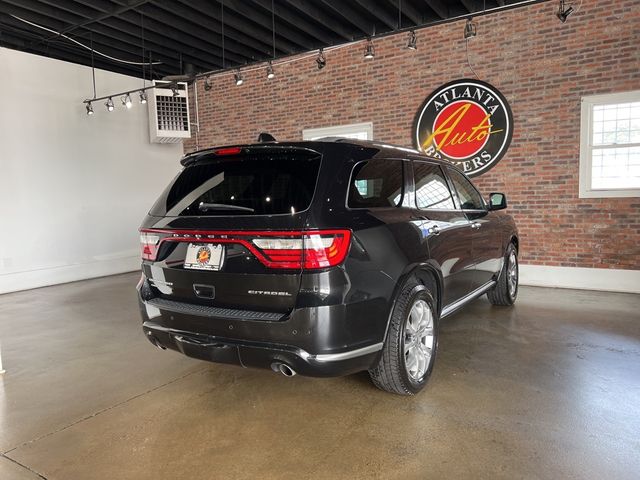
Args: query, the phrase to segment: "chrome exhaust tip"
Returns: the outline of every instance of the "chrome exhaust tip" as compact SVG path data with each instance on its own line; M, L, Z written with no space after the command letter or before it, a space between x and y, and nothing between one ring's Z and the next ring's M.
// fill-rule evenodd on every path
M147 332L148 337L152 344L157 347L157 348L162 350L166 350L166 347L160 343L158 339L150 332Z
M296 375L296 371L287 365L283 363L278 362L274 362L271 366L272 370L281 374L287 377L292 377Z

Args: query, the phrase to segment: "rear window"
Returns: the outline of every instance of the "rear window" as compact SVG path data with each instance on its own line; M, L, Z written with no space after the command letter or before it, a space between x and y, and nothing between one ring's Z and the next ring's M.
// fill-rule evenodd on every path
M150 215L171 217L184 216L291 214L305 210L309 207L314 191L320 164L320 157L301 154L283 154L281 155L252 155L222 160L216 159L200 161L196 164L186 167L165 192L151 210Z
M348 207L356 208L396 207L402 203L403 193L403 164L402 160L374 159L356 165L352 175L348 198Z

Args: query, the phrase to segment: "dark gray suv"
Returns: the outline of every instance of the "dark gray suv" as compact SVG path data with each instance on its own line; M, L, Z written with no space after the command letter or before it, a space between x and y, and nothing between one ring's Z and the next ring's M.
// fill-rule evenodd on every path
M506 197L498 192L490 195L488 204L464 174L450 164L421 155L418 151L370 142L328 138L323 141L283 143L274 142L208 149L182 158L183 170L162 194L145 219L140 230L143 274L138 289L144 332L153 344L204 360L271 369L284 375L337 376L368 369L376 386L398 394L414 394L423 388L432 370L437 347L439 320L486 292L493 305L511 305L516 299L518 284L518 235L512 217L496 211L506 208Z

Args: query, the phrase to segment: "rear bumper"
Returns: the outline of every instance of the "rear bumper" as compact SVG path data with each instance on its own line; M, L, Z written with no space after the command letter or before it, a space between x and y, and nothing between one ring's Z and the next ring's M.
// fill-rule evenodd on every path
M148 339L155 345L161 348L167 348L178 351L187 356L212 362L238 365L244 367L267 368L275 369L274 365L281 363L286 364L298 374L317 377L329 377L350 374L370 368L382 347L382 344L376 344L354 350L339 353L314 355L296 346L239 340L172 329L148 321L143 323L143 329Z
M296 309L284 318L276 318L262 312L248 312L210 307L195 308L190 312L181 305L170 301L159 302L148 296L144 283L138 287L140 309L145 335L151 343L161 348L171 349L193 358L220 363L234 364L240 366L273 369L275 364L282 362L303 376L328 377L346 375L371 368L375 363L382 348L385 321L375 321L378 317L382 318L379 302L368 301L347 305L329 305Z

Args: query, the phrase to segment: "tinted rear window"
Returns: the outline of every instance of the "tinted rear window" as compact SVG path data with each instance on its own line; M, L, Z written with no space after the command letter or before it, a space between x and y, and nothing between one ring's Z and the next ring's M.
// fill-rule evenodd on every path
M200 161L194 165L186 167L165 192L151 210L151 215L162 216L201 216L234 215L289 214L305 210L309 207L314 191L320 163L320 157L301 154L287 154L285 155L254 155L222 160Z
M403 164L402 160L374 159L356 165L352 175L348 198L348 207L355 208L396 207L402 203L403 193Z

